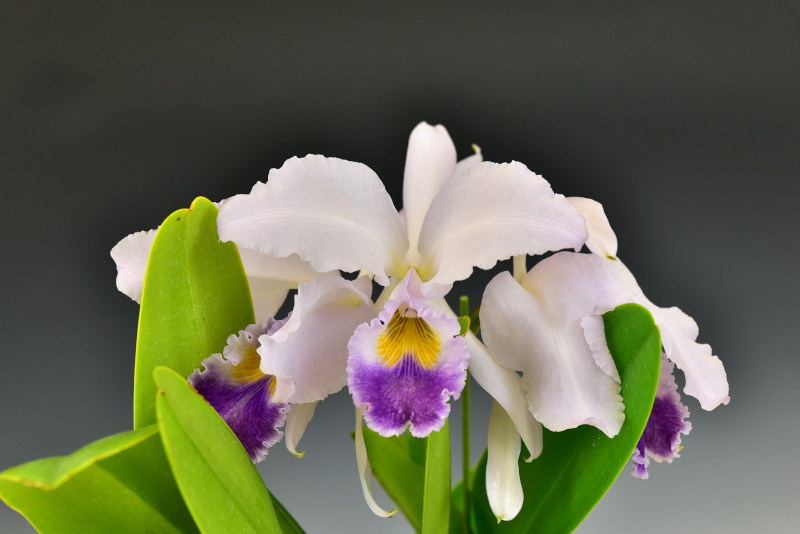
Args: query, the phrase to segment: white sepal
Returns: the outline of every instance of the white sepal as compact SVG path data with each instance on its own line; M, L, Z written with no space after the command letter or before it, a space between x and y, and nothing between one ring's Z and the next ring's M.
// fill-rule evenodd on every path
M486 475L486 490L490 506L498 521L508 521L515 518L523 505L523 491L520 479L518 459L521 451L520 438L511 419L502 407L494 400L492 407L489 424Z
M364 164L310 154L303 158L290 158L281 168L270 170L268 182L256 184L250 194L234 196L222 205L217 220L220 239L276 257L285 257L295 253L309 262L316 271L323 272L339 269L349 272L356 272L365 269L375 274L376 281L385 286L388 282L388 275L404 274L402 267L408 246L408 239L400 217L378 176Z
M456 281L468 278L475 267L490 269L500 260L523 254L534 255L565 248L580 248L588 238L584 219L565 197L554 194L548 182L519 163L501 164L482 162L458 173L444 184L431 204L420 233L419 248L423 263L420 274L426 282L422 292L429 297L444 296Z
M137 302L141 303L144 281L149 255L157 230L149 230L128 235L112 248L111 255L116 264L118 272L116 282L118 290Z
M410 249L416 251L419 235L425 216L432 201L442 186L454 173L456 165L456 154L455 147L445 127L440 125L432 126L424 121L416 126L410 135L405 166L403 189L403 208Z
M356 409L355 445L359 475L364 496L369 507L377 516L386 518L394 516L397 512L397 507L391 511L387 511L381 508L374 499L372 488L372 470L367 456L367 452L363 434L363 407Z
M299 459L304 456L304 452L298 452L296 448L314 414L317 405L319 401L315 401L307 403L293 404L290 411L287 415L284 429L286 446L289 451L294 457Z
M727 377L722 363L718 357L713 354L710 345L695 342L700 331L695 321L677 307L661 308L655 305L645 297L634 277L620 259L614 261L606 260L606 264L615 274L632 296L632 300L648 309L653 315L656 324L661 331L662 343L666 354L684 373L686 380L684 392L698 399L703 409L712 410L721 404L726 404L730 401Z
M591 252L600 256L612 259L616 258L618 245L617 238L611 227L603 208L601 204L593 200L580 197L569 197L568 199L573 206L578 210L585 219L588 233L588 238L585 244Z

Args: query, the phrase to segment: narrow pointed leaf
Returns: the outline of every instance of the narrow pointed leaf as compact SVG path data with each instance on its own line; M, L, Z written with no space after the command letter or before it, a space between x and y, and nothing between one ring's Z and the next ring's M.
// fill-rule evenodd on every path
M427 439L427 450L425 468L425 480L423 504L423 512L421 534L435 534L444 532L444 526L449 524L451 493L451 465L449 419L440 431L431 433Z
M305 534L305 531L300 526L294 518L278 500L270 493L277 518L283 534Z
M26 517L41 534L70 534L78 532L82 534L139 534L144 532L163 534L189 534L198 532L177 488L159 438L157 425L153 425L136 431L125 432L99 440L68 456L42 459L12 468L0 474L0 497L10 506Z
M608 345L622 380L622 395L625 405L625 421L619 434L611 440L595 427L587 426L556 433L545 430L543 451L540 457L530 463L520 460L520 472L524 494L523 508L514 520L498 524L489 507L485 486L486 454L478 465L473 486L473 530L483 533L556 534L573 532L604 495L628 462L649 417L658 383L661 355L660 333L648 311L637 304L625 304L603 316Z
M190 385L186 379L170 369L158 367L153 374L159 390L157 397L157 411L162 440L180 491L201 532L205 534L234 532L238 534L271 533L280 534L281 530L269 493L262 479L242 445L222 418Z
M154 368L160 365L170 367L183 376L187 376L213 353L221 352L229 336L255 322L249 288L236 245L219 241L216 224L217 208L207 199L198 197L189 209L178 210L165 220L155 237L148 262L140 311L136 355L134 397L134 429L156 423L154 402L156 390L152 377Z

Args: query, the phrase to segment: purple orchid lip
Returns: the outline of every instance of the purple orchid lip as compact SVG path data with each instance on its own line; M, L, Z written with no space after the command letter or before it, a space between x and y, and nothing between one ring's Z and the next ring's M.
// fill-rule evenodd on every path
M395 303L381 315L385 322L378 319L358 327L349 344L348 384L356 406L366 405L364 416L368 426L383 436L401 435L408 427L414 437L424 437L441 428L450 412L449 397L458 398L465 384L468 355L464 339L456 335L461 331L457 321L430 308L414 309L407 302Z
M658 388L651 413L643 433L634 452L632 459L636 465L632 473L637 478L646 479L650 476L647 470L650 457L659 462L671 463L673 459L679 457L681 439L680 435L689 433L691 429L691 423L685 420L689 415L689 410L681 402L673 376L674 364L667 359L666 355L662 353L662 361Z
M252 325L237 335L231 336L225 349L226 360L218 353L202 361L205 371L196 370L187 378L191 384L222 417L237 436L253 462L260 462L266 457L268 449L280 440L284 433L278 428L284 425L289 404L272 402L276 387L277 378L259 371L260 357L257 352L259 336L275 331L283 323L272 320L265 324Z

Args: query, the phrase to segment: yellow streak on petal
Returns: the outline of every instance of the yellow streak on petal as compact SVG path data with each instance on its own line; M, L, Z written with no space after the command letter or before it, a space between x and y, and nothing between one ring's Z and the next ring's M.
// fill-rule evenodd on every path
M394 315L376 342L376 348L378 355L382 356L382 363L388 367L394 366L405 355L413 355L420 366L429 369L436 364L441 348L440 336L422 318L409 316L402 316L399 309Z
M233 367L231 375L233 380L238 383L254 382L262 379L268 377L270 381L268 388L271 397L274 393L276 385L274 377L264 374L260 369L260 364L261 358L257 351L256 347L251 346L246 349L243 357L239 363Z

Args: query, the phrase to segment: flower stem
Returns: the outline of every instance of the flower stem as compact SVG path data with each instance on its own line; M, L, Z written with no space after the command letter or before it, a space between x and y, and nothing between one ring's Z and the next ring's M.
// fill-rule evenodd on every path
M471 515L470 504L470 482L469 478L470 472L470 382L469 372L467 372L466 381L462 393L462 454L463 458L462 463L463 475L464 479L463 484L463 494L464 500L463 504L464 516L464 534L470 534L470 519ZM460 301L460 314L463 316L469 316L469 298L466 296L461 296Z

